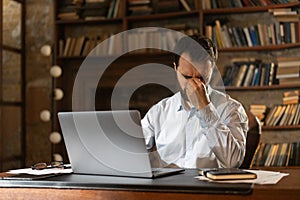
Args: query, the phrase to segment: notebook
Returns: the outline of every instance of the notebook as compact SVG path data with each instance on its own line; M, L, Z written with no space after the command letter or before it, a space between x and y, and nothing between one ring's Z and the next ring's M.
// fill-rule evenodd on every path
M74 173L85 174L123 176L138 177L153 178L162 176L175 174L185 170L184 169L172 168L160 168L152 169L149 157L149 153L146 147L141 125L141 119L139 111L135 110L120 110L116 111L95 111L73 112L59 112L58 117L67 151L68 156Z
M198 172L200 175L205 176L210 179L215 180L238 180L249 179L253 179L257 178L257 176L256 174L242 169L236 168L200 168Z

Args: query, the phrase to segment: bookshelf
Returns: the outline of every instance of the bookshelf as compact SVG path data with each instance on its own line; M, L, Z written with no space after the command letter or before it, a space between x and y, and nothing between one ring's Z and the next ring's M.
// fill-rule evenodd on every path
M98 42L111 35L135 28L156 26L169 28L181 31L190 34L200 33L206 35L206 25L215 25L215 20L220 20L221 24L226 24L232 26L249 26L265 20L269 23L276 21L274 16L272 21L269 19L271 15L269 11L275 9L290 8L293 10L299 10L300 1L289 1L289 3L274 3L267 5L253 5L238 7L219 7L215 8L207 7L206 1L189 0L185 0L189 6L189 10L179 1L170 0L164 1L167 4L159 4L159 0L144 1L140 8L134 8L133 1L119 1L119 12L114 15L116 17L108 17L107 13L111 4L107 7L105 12L87 20L81 14L82 10L85 6L84 1L54 1L55 9L55 63L59 65L63 68L63 75L57 82L66 93L65 98L57 104L57 111L72 110L72 93L73 83L79 67L85 59L85 55L62 55L67 38L76 38L82 36L87 38L92 37L98 38ZM171 66L171 54L167 52L148 51L144 52L138 51L123 55L113 62L101 80L105 83L101 91L96 91L95 102L95 108L99 110L110 109L110 100L113 88L120 77L136 66L151 62L155 62ZM245 45L241 46L219 47L220 58L217 64L221 73L224 73L225 66L232 63L232 59L243 57L253 57L259 60L276 63L276 58L281 56L298 55L298 51L300 47L300 39L295 42L275 43L269 43L266 45ZM281 96L284 91L299 89L300 85L299 83L280 85L275 82L271 85L262 85L237 87L235 86L225 86L226 90L230 95L243 103L246 109L254 102L267 105L269 108L275 104L281 103ZM135 108L141 110L143 116L149 107L162 98L172 94L170 90L156 85L140 87L130 100L130 108ZM263 126L263 143L269 138L273 138L272 142L283 139L289 142L300 141L299 129L299 125L292 126ZM58 17L62 7L68 4L64 3L72 4L75 11L73 9L73 18L67 18L63 19ZM98 60L104 59L114 55L104 54L94 55L93 59ZM82 94L90 96L98 88L90 88ZM280 136L282 131L286 132L284 136ZM62 144L57 150L64 149ZM239 20L247 18L252 20ZM273 99L271 103L268 99ZM291 134L291 139L287 136ZM120 108L124 107L123 103Z

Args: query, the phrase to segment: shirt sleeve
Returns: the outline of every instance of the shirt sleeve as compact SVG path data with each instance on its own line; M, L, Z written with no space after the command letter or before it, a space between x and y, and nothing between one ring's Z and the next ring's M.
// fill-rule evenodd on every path
M153 147L155 142L154 141L154 134L155 134L154 130L153 119L156 119L156 114L155 109L157 109L156 106L153 106L147 113L141 121L141 125L142 125L143 132L145 139L146 146L149 151L152 147Z
M210 103L205 107L197 112L197 117L199 118L200 126L203 128L207 129L206 134L205 133L208 143L208 145L216 156L219 167L229 168L232 167L239 167L243 160L245 155L246 139L248 128L248 119L245 111L243 107L239 102L235 101L230 101L225 104L223 110L219 113L212 103Z

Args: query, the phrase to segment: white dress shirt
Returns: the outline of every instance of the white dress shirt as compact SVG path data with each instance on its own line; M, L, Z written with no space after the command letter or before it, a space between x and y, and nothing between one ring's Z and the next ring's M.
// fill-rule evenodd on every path
M181 96L179 92L168 98L162 100L151 108L142 120L142 124L146 142L147 148L151 149L155 144L157 150L156 155L158 154L160 167L170 164L175 164L180 167L185 168L216 167L239 167L243 160L245 153L246 136L248 128L248 119L244 109L240 103L229 96L225 94L208 87L208 92L211 102L205 107L198 111L194 108L188 109L183 103Z

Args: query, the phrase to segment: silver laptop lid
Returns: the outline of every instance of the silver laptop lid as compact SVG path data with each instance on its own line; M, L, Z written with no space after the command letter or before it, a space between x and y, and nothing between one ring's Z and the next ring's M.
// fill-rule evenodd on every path
M146 148L145 142L140 122L140 113L135 110L125 111L106 111L72 112L59 112L58 115L70 162L74 173L109 175L141 177L151 177L152 175L148 152Z

